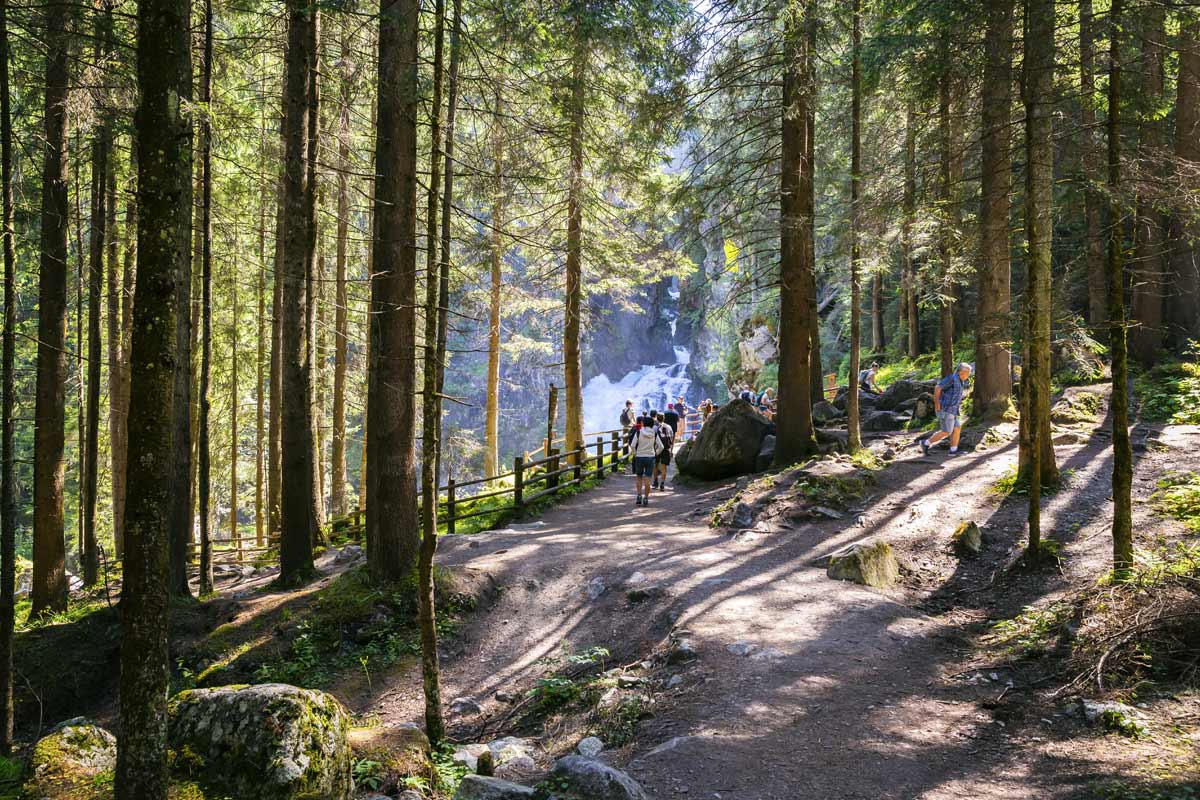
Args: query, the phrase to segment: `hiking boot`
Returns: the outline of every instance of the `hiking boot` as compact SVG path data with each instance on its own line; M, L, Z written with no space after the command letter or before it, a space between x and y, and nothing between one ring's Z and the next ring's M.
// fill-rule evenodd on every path
M947 452L951 456L957 456L961 455L965 451L959 450L951 450Z
M930 453L930 447L925 439L921 439L919 443L924 456L928 456Z
M648 506L649 504L649 497L648 495L643 498L642 505L644 506Z

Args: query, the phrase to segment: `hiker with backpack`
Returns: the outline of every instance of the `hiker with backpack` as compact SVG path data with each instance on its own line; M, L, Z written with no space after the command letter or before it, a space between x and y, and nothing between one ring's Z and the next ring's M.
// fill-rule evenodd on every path
M639 419L638 423L631 429L628 439L628 444L631 449L637 495L636 505L641 506L647 505L653 477L657 467L657 460L664 446L657 433L655 421L648 415Z
M669 414L657 414L657 435L663 447L657 458L652 488L665 491L668 469L672 459L675 436L675 428L670 423L667 418Z
M637 417L632 399L626 399L624 410L620 413L620 423L622 427L622 436L627 437L630 430L637 422Z

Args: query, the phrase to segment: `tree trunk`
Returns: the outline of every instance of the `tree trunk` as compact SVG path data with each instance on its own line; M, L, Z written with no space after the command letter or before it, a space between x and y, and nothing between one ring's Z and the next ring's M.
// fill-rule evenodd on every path
M1095 43L1094 18L1092 0L1079 0L1080 90L1081 94L1082 162L1084 187L1084 208L1086 239L1086 261L1088 296L1088 321L1094 335L1103 338L1106 330L1107 312L1104 245L1101 224L1103 197L1099 189L1103 177L1101 163L1102 159L1095 107Z
M1161 171L1158 166L1162 155L1159 151L1163 143L1162 125L1158 117L1164 94L1165 12L1163 5L1153 3L1145 6L1141 21L1141 73L1138 159L1140 163L1137 192L1137 215L1135 219L1135 244L1131 299L1131 317L1134 324L1129 331L1129 352L1134 359L1148 367L1157 362L1163 343L1163 298L1166 290L1164 264L1166 246L1162 215L1156 207L1159 191L1157 185Z
M576 30L574 36L574 52L572 60L569 130L570 156L568 191L567 247L565 268L566 276L563 350L564 364L564 384L566 404L566 447L573 452L584 445L581 351L582 275L583 176L584 160L584 114L586 99L585 83L589 57L582 30ZM578 464L579 457L571 460Z
M370 574L377 583L399 581L411 575L418 556L415 445L415 320L417 117L418 85L417 64L419 3L415 0L381 0L379 45L374 246L375 255L372 275L369 409L367 547Z
M490 477L500 474L499 461L499 384L501 349L501 299L503 283L505 198L502 166L504 158L503 135L503 91L497 87L491 132L493 169L491 238L490 245L490 291L487 388L486 399L484 462L484 475Z
M311 484L312 512L310 523L310 536L312 548L322 544L322 527L325 519L324 508L323 454L321 447L321 413L319 385L321 366L318 336L319 298L323 265L319 243L318 200L319 195L320 107L320 9L314 6L308 33L308 131L306 157L307 180L305 196L305 216L307 231L307 255L305 265L305 303L306 343L304 391L308 403L309 447L306 464Z
M780 215L781 219L780 304L779 331L780 353L778 430L774 463L786 467L815 451L811 414L812 398L811 375L809 369L812 335L811 326L816 313L812 300L813 266L809 258L810 223L813 213L810 185L813 178L807 138L813 132L807 121L812 95L812 59L809 41L802 30L808 3L792 1L784 11L784 64Z
M125 212L124 251L120 312L121 326L120 337L119 392L111 400L110 414L116 416L120 427L118 438L110 443L114 460L113 472L114 548L117 559L124 557L124 508L126 503L128 436L128 418L131 382L130 366L135 284L137 235L136 186L128 193ZM131 185L136 177L136 136L131 136Z
M281 530L282 452L281 440L282 398L282 323L283 247L285 230L284 195L284 180L278 180L273 261L271 332L271 350L269 372L270 415L268 425L267 507L268 525L268 537Z
M175 373L180 350L176 342L176 315L186 312L178 307L177 281L188 279L188 232L191 207L190 168L190 119L180 98L190 98L189 4L178 0L140 0L138 7L138 140L139 274L132 343L132 395L139 400L130 410L129 490L126 511L126 549L121 600L120 733L114 786L117 800L164 800L167 796L167 696L169 685L168 612L168 527L172 516Z
M108 238L114 234L108 227L110 217L108 191L112 137L109 113L101 100L96 104L98 117L92 140L91 213L89 248L88 300L88 348L87 431L83 456L85 464L84 506L82 510L84 531L81 558L84 586L93 587L98 579L99 560L95 518L98 486L100 395L102 351L101 336L101 315L102 285L104 281L104 260L108 250ZM94 52L96 63L103 63L111 47L112 7L105 3L103 13L96 14Z
M1026 27L1023 84L1026 119L1026 222L1028 245L1025 336L1029 355L1023 372L1022 387L1026 394L1026 407L1030 416L1026 426L1029 458L1029 556L1036 562L1040 553L1040 494L1044 478L1049 484L1054 468L1053 450L1049 448L1050 320L1050 276L1052 245L1054 149L1053 145L1054 17L1054 0L1025 0Z
M15 234L13 220L12 130L9 73L8 0L0 0L0 202L2 209L0 220L0 237L3 243L4 275L4 306L2 348L0 359L0 754L7 757L12 752L14 720L13 687L14 683L13 642L15 623L16 529L17 525L14 464L15 344L16 313Z
M1168 315L1172 345L1180 350L1190 340L1200 340L1200 257L1200 226L1194 218L1188 222L1178 213L1172 221L1171 273L1170 280L1173 288L1168 297ZM1200 172L1200 14L1194 11L1188 16L1181 16L1179 38L1179 66L1177 88L1175 150L1177 169L1187 169L1193 176ZM1188 185L1195 189L1195 178Z
M1009 408L1012 391L1010 352L1009 314L1011 310L1010 215L1011 176L1010 133L1012 98L1013 22L1014 15L1013 0L989 0L985 46L987 56L982 93L980 249L980 264L978 272L977 343L977 375L974 393L974 413L986 420L998 420Z
M189 251L184 273L176 282L175 380L172 412L174 420L172 445L174 449L173 469L174 483L172 514L169 535L169 593L178 596L189 596L188 567L192 554L190 549L194 531L195 505L193 490L197 460L193 453L193 440L198 429L194 401L199 399L193 387L194 332L199 326L193 325L192 278L201 274L195 262L200 260L194 251ZM187 196L188 208L194 221L193 195L194 185L189 177ZM124 387L131 390L132 376L128 371ZM126 414L130 414L129 394L123 400ZM200 224L190 225L189 232L194 226L198 242L200 237ZM126 300L136 299L127 293ZM191 82L189 78L188 86L190 99ZM127 278L130 267L126 264Z
M816 160L815 135L817 100L819 95L818 76L814 63L817 46L817 23L818 3L808 2L803 13L803 23L806 30L809 57L808 84L810 101L806 103L804 139L805 143L805 158L814 179L803 181L806 208L815 209L815 168ZM822 400L824 381L820 334L821 320L817 311L816 258L815 212L808 215L805 242L805 262L809 265L808 296L813 312L809 318L808 325L810 331L809 360L809 390L810 406Z
M266 245L267 193L263 192L260 198L260 209L258 240L258 266L257 301L255 377L256 413L255 436L255 547L263 548L266 541L264 482L264 441L266 416L265 401L267 319L266 314ZM260 163L268 163L265 109L260 119Z
M212 178L211 153L211 117L206 113L201 120L201 196L202 210L201 233L202 240L201 289L201 356L199 398L200 407L198 441L198 510L200 526L199 592L203 596L213 593L213 569L211 547L211 530L210 397L212 334L211 289L212 279ZM212 0L204 0L204 48L201 87L201 102L204 109L210 109L212 81L213 39Z
M859 387L858 376L860 368L861 340L861 308L859 223L860 201L861 139L861 23L860 0L852 0L852 10L851 147L850 184L850 281L851 286L850 339L847 409L848 450L853 453L861 448L859 409Z
M1132 506L1131 492L1132 474L1132 452L1129 431L1128 400L1128 360L1124 292L1121 192L1120 135L1121 70L1120 53L1123 0L1112 0L1110 15L1110 62L1107 129L1108 151L1109 236L1107 261L1109 336L1112 365L1112 388L1110 405L1112 418L1113 452L1112 493L1114 511L1112 532L1114 569L1120 577L1128 575L1133 565Z
M111 501L114 541L119 541L123 502L123 466L118 450L123 434L124 423L120 411L123 359L121 315L121 266L116 249L117 238L114 224L109 226L108 239L110 243L106 276L106 332L109 407L108 416L108 433L109 437ZM116 169L109 171L108 209L110 222L115 223L116 194L115 189Z
M952 134L951 111L952 83L950 54L948 38L944 37L939 46L941 54L940 61L938 122L940 155L939 162L939 227L938 236L939 284L939 339L940 375L945 376L954 371L954 336L952 264L952 237L954 233L951 224L955 188L952 182Z
M421 644L426 730L431 742L440 742L445 734L440 697L440 679L436 641L435 604L432 569L437 540L438 470L438 420L441 410L438 394L437 377L442 354L438 352L438 296L440 281L438 254L438 192L440 179L442 82L444 38L444 0L434 0L433 81L430 120L430 173L427 194L426 233L426 291L424 313L422 463L421 490L421 520L422 532L418 568L418 607Z
M872 351L877 354L883 353L886 348L886 337L884 325L884 276L882 272L877 270L874 274L872 280Z
M313 240L309 237L313 210L310 201L309 137L311 133L310 95L312 30L316 11L302 0L289 0L287 6L289 15L284 114L284 219L280 318L281 332L281 496L280 583L295 586L309 579L313 572L312 545L317 514L313 465L310 385L306 284L311 271Z
M902 236L904 267L907 277L905 289L906 315L908 321L907 350L908 357L915 359L920 354L919 339L920 319L918 301L918 284L913 250L912 229L915 219L916 185L915 144L915 130L913 101L909 100L906 107L905 124L905 171L903 201L904 218Z
M31 592L31 618L67 609L68 589L65 572L64 503L65 386L67 381L66 362L68 198L67 175L67 109L69 89L69 46L68 27L72 6L60 0L54 0L46 6L44 43L46 50L44 105L44 150L41 218L37 369L35 410L33 563Z
M231 272L230 287L231 312L230 345L230 521L230 538L236 548L238 560L241 561L243 554L243 543L238 522L239 504L238 491L239 419L239 366L238 361L239 339L238 331L239 313L238 283L239 277L235 272Z
M346 269L350 207L349 198L349 178L352 167L350 159L350 107L352 102L353 74L343 72L339 107L338 144L335 305L333 404L331 468L330 474L331 492L331 514L343 517L347 512L346 495L346 435L345 398L348 340ZM350 29L344 26L341 44L341 64L350 64Z

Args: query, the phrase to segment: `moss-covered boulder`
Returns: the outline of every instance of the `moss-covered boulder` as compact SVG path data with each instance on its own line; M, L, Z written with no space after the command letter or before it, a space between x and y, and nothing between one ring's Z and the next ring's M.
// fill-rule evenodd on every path
M465 775L454 795L454 800L523 800L535 798L535 789L495 777L475 775Z
M853 582L877 588L885 588L894 584L899 579L899 564L890 545L882 541L856 544L830 556L827 567L828 578Z
M216 791L257 800L347 800L352 795L352 755L349 742L350 716L343 706L329 694L282 684L267 684L184 691L171 700L169 726L174 769Z
M955 551L959 556L968 558L976 556L982 552L983 546L982 532L978 524L972 521L963 521L956 529L952 537L952 541Z
M116 764L116 739L110 732L83 718L75 718L62 723L35 744L29 763L30 777L25 787L25 796L31 800L102 800L112 796L112 777Z
M391 727L354 728L349 731L349 740L354 760L359 761L369 761L379 765L372 774L379 785L372 787L381 793L389 793L404 788L404 778L421 778L430 784L434 783L434 770L430 756L430 743L424 732L415 727L398 726Z

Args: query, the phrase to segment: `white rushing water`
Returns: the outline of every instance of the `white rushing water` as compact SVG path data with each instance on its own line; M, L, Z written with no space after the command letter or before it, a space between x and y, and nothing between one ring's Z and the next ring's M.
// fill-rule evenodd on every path
M601 374L590 379L583 389L583 400L586 432L595 432L619 427L619 417L627 399L633 401L636 410L662 410L680 396L687 397L691 382L685 373L692 357L687 347L675 346L673 350L675 360L673 364L642 364L626 373L620 380L614 382L607 375ZM669 320L672 339L676 333L677 315L668 309L663 315ZM679 299L677 284L673 281L669 293L672 299Z

